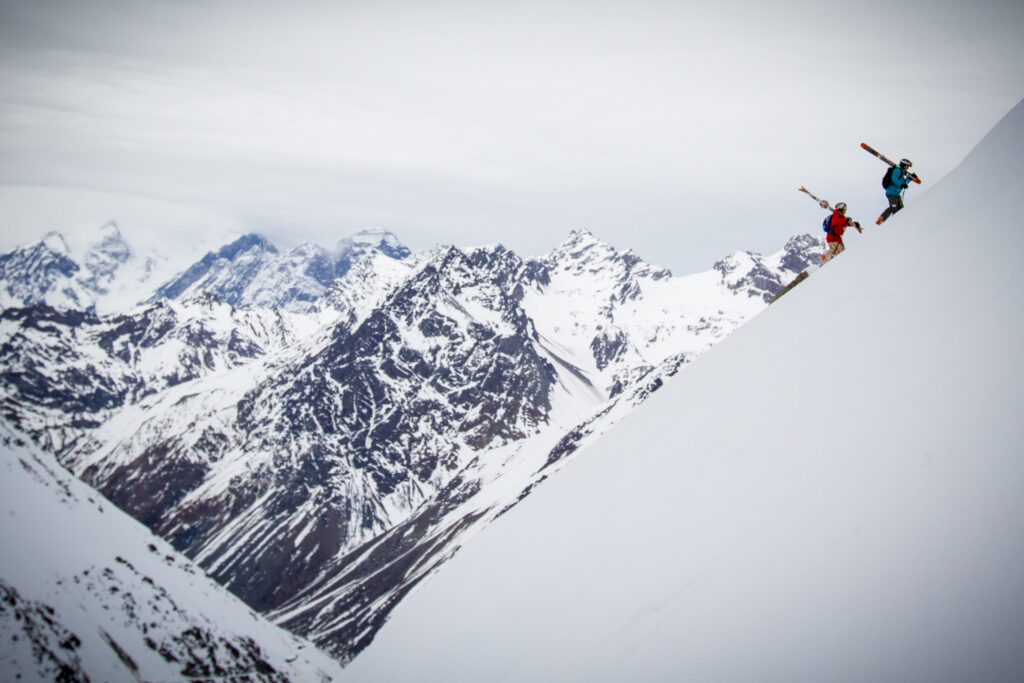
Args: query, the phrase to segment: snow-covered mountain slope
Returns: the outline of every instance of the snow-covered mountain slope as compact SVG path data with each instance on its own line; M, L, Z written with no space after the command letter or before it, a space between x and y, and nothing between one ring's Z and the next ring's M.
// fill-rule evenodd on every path
M123 310L139 301L139 292L153 289L155 279L163 276L166 263L154 254L145 255L132 249L122 236L116 222L109 222L98 229L95 242L75 248L69 245L65 237L58 233L51 233L35 244L0 255L0 309L38 304L45 304L58 309L93 310L105 313Z
M1020 104L948 176L850 249L681 373L532 495L464 546L459 554L399 605L374 641L345 671L348 680L714 680L731 681L894 680L907 681L1020 680L1024 670L1024 496L1024 422L1024 366L1017 359L1024 328L1022 249L1005 237L1017 214L1017 190L1024 182L1024 103Z
M0 329L4 365L2 405L6 419L100 489L110 499L183 550L241 598L346 658L359 650L402 594L459 546L461 536L505 511L578 448L651 393L662 380L765 306L766 296L817 257L818 240L798 237L772 258L736 253L703 275L675 278L580 231L546 258L525 260L500 247L443 249L417 260L385 254L381 242L360 256L305 316L257 308L237 309L198 292L183 302L165 300L129 314L108 318L35 307L5 311Z
M100 488L113 501L197 559L217 580L297 633L307 634L345 660L367 643L392 608L416 583L458 549L464 537L508 510L579 448L643 400L669 376L762 308L770 294L814 260L821 244L810 236L795 238L776 256L736 253L701 275L679 278L579 231L547 257L524 260L500 247L446 249L415 259L386 234L344 241L330 287L301 301L309 313L288 313L260 292L281 293L315 258L280 255L260 238L240 241L195 265L187 285L152 304L111 316L41 305L5 310L0 317L3 420ZM243 309L221 302L219 296L236 297Z
M246 235L215 252L210 252L187 270L159 287L151 300L186 298L205 291L232 305L240 307L280 308L300 312L310 311L328 288L365 259L376 257L398 261L406 259L412 254L390 232L368 229L341 241L333 252L312 244L305 243L282 255L272 243L257 235Z
M240 679L258 681L328 681L340 676L338 664L312 645L272 625L203 574L195 565L62 469L52 456L7 442L0 446L0 512L4 519L0 545L0 677L4 680L120 681L135 680Z
M763 308L773 295L802 271L820 264L817 256L822 248L821 240L808 235L794 236L780 252L767 256L739 251L716 263L710 271L676 278L669 271L648 264L631 251L620 252L585 231L576 231L549 255L530 263L536 274L526 289L523 305L537 329L540 345L554 356L568 361L587 376L602 397L611 397L670 356L696 357Z
M89 434L129 406L151 402L165 391L212 374L224 374L280 352L311 333L309 319L270 309L239 310L206 296L183 302L161 301L126 314L102 317L91 313L38 306L0 311L0 409L6 421L44 449L61 457L67 465L94 448ZM330 309L318 315L321 320L335 320L338 313Z

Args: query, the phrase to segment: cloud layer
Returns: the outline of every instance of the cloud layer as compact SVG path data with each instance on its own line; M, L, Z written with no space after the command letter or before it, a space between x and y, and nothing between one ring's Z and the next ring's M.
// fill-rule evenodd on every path
M803 183L868 215L881 208L875 187L879 164L856 149L863 138L895 156L911 155L927 180L943 175L1024 93L1023 9L1018 3L940 4L914 1L808 10L804 3L551 3L540 8L491 3L300 3L284 9L273 3L5 3L0 6L0 222L4 249L54 225L59 215L108 211L117 219L119 195L210 211L212 229L259 230L284 246L307 240L327 243L370 224L391 228L414 247L500 242L525 253L545 252L574 227L587 227L602 237L682 272L700 269L731 249L773 249L792 232L815 228L815 208L794 191Z

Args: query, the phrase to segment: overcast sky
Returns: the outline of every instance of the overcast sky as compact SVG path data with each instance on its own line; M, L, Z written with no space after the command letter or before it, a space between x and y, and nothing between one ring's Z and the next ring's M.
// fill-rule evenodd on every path
M884 207L880 163L858 148L866 140L892 157L910 156L926 184L909 189L907 204L953 167L1024 94L1024 4L1018 0L870 0L833 4L789 1L615 2L193 2L0 0L0 251L28 243L50 230L71 231L116 219L130 242L165 243L172 253L208 248L244 232L260 232L285 249L307 240L327 246L367 226L389 228L413 249L501 243L525 256L546 253L575 228L588 228L604 240L681 274L701 271L732 250L775 251L793 233L818 230L823 212L796 190L802 184L832 201L847 201L854 217L871 221Z

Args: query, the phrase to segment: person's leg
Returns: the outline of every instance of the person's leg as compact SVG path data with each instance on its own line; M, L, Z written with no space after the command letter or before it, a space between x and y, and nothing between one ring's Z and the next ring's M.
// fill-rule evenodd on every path
M876 223L880 224L889 218L893 214L903 208L903 203L900 195L886 195L890 205L881 215Z
M834 241L836 242L827 242L828 251L822 255L822 261L827 262L839 254L844 249L842 242Z
M904 205L902 199L901 195L893 195L889 197L891 213L892 215L902 209Z

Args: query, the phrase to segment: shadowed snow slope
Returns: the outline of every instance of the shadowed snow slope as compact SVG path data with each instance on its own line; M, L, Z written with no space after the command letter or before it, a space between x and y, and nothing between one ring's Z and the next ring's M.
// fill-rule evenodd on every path
M337 663L313 646L264 620L133 519L106 503L97 493L59 467L54 456L16 445L0 424L0 518L4 519L0 539L0 681L142 681L222 680L323 682L333 680L341 670Z
M689 367L547 484L477 537L396 610L376 641L344 671L353 680L713 680L746 681L895 680L906 681L1021 680L1024 676L1024 435L1024 368L1018 355L1024 334L1022 247L1017 237L1019 188L1024 187L1024 109L1021 103L1004 119L954 172L930 189L911 187L908 207L778 302Z

